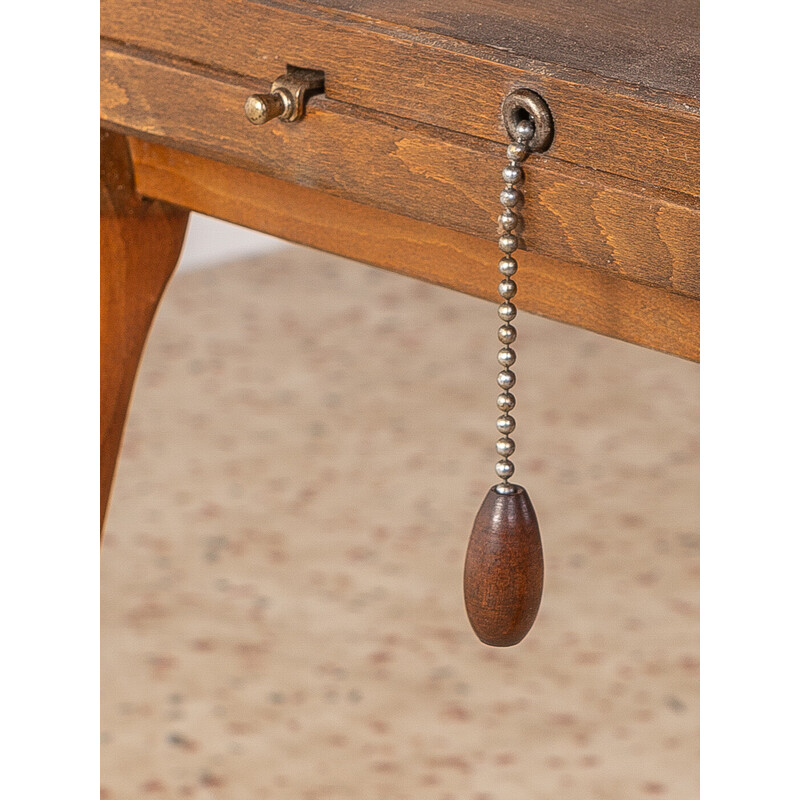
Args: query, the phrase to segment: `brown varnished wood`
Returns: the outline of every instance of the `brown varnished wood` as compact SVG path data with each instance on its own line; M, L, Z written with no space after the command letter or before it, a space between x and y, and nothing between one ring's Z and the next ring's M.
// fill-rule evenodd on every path
M427 13L411 3L374 2L351 11L321 7L318 3L272 0L135 0L104 0L101 6L101 33L106 38L256 80L262 90L290 64L325 70L326 95L331 99L499 143L506 141L498 110L504 96L515 87L528 86L547 99L557 125L550 155L555 159L689 194L699 194L699 118L696 8L691 0L658 6L651 0L556 3L500 4L480 8L477 0L452 2ZM183 110L208 108L191 94L178 101ZM158 83L151 83L145 95L149 102L160 91Z
M300 186L132 137L130 141L138 188L144 194L277 236L497 302L497 244L442 227L383 211ZM530 252L519 252L520 286L515 302L522 309L623 340L699 361L699 301L694 299Z
M692 97L699 98L699 0L672 0L666 3L647 0L536 0L450 0L446 3L436 0L315 0L315 4L349 11L370 18L388 21L421 31L495 48L510 55L570 66L583 71Z
M143 198L136 192L133 169L127 140L119 134L101 129L100 199L101 209L101 263L100 267L101 347L100 359L101 379L101 504L101 529L108 502L130 397L147 333L160 298L179 257L188 218L188 211L168 203Z
M544 576L543 551L537 518L528 494L523 487L515 486L513 494L499 494L493 486L488 492L477 514L467 549L464 571L464 596L468 618L478 638L487 645L504 647L518 644L531 628L540 607Z
M102 52L102 116L105 123L198 153L353 201L490 240L497 238L494 225L501 183L498 170L505 157L504 146L379 114L324 98L313 98L305 120L292 126L277 122L258 128L247 122L242 111L243 99L259 86L235 76L222 76L185 64L154 60L111 46ZM524 249L696 297L699 293L699 212L695 198L649 187L541 156L529 158L527 166Z

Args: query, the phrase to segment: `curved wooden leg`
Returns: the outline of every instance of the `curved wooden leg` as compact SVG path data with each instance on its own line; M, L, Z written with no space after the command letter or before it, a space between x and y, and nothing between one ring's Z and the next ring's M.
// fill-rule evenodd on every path
M133 169L126 136L101 129L101 268L100 272L101 338L101 508L101 534L130 397L139 361L148 331L162 293L176 265L182 246L189 214L188 210L166 203L142 198L136 193Z

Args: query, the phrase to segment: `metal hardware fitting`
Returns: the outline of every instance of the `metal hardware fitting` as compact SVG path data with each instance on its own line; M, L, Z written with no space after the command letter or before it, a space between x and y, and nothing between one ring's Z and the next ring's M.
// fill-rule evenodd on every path
M269 94L254 94L249 96L245 102L244 109L246 117L252 124L261 125L272 119L278 118L288 122L295 122L304 116L307 99L311 96L324 92L324 73L319 70L307 69L289 66L286 73L274 81Z
M529 119L534 127L533 137L528 141L528 149L533 152L541 152L547 149L552 142L554 131L553 119L548 106L542 97L532 90L526 89L516 89L507 95L502 104L502 114L504 123L509 136L514 139L517 124L524 119Z

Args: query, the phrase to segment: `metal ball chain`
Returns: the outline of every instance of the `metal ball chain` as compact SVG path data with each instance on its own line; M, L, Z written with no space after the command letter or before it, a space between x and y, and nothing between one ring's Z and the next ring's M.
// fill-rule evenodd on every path
M510 346L516 339L517 332L511 321L516 317L517 309L511 301L517 291L517 286L512 277L517 271L518 264L511 254L517 249L519 242L518 237L513 231L519 225L520 217L512 210L522 202L524 196L517 186L523 179L522 163L529 153L529 143L534 134L534 127L530 120L523 119L515 126L514 139L507 147L509 163L503 168L502 175L506 185L499 195L503 210L497 220L502 231L498 240L499 249L503 252L498 267L503 277L498 286L498 291L503 300L498 309L498 314L503 322L498 330L498 339L503 345L498 354L498 361L502 368L496 381L502 390L496 401L501 414L497 421L497 428L501 435L496 444L496 450L500 458L495 467L496 474L503 480L495 488L498 493L511 494L515 489L508 482L514 473L514 466L510 459L515 449L515 443L509 436L515 429L515 420L509 413L515 406L515 396L510 392L516 381L515 373L510 369L516 359L516 353Z

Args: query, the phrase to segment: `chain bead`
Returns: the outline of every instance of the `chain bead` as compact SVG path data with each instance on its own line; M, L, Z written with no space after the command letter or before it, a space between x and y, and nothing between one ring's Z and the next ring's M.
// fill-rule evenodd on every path
M498 418L496 426L499 432L505 435L512 433L515 428L515 421L513 417L508 414L503 414Z
M500 387L504 389L509 389L513 387L516 381L515 375L512 370L504 369L498 375L497 382Z
M505 182L512 185L517 183L522 179L523 175L522 170L516 164L510 164L504 168L502 172L502 177Z
M515 296L517 289L517 285L513 280L506 278L499 283L498 287L498 291L501 296L506 299L509 299Z
M526 158L529 152L528 150L527 143L519 142L516 141L509 144L507 148L507 156L510 161L522 162Z
M498 316L505 321L511 321L516 317L517 311L515 305L509 302L503 302L498 309Z
M512 348L504 347L499 352L497 357L500 364L505 367L509 367L513 365L516 359L516 353Z
M509 392L502 392L497 399L497 405L499 409L504 412L511 411L515 405L515 398L513 394Z
M517 190L510 187L505 187L500 194L500 201L503 206L507 208L511 208L517 205L522 198L521 193Z
M504 233L499 237L498 244L500 250L508 254L514 252L518 246L518 240L516 235L512 233Z
M496 450L498 454L504 458L510 457L514 452L515 448L515 444L513 440L507 437L501 437L496 444Z
M532 138L534 134L534 128L533 123L529 120L523 119L517 123L515 131L515 137L519 142L523 142L527 145L528 140Z
M506 324L501 326L498 330L498 339L504 344L510 344L514 342L516 338L516 329L511 325Z
M519 220L516 214L511 210L506 208L498 217L498 224L506 231L510 231L518 224Z
M498 461L495 468L497 476L505 480L506 480L512 476L514 472L514 465L508 459L503 459Z
M518 268L518 264L516 260L508 254L499 260L498 269L504 276L511 277L516 273Z

